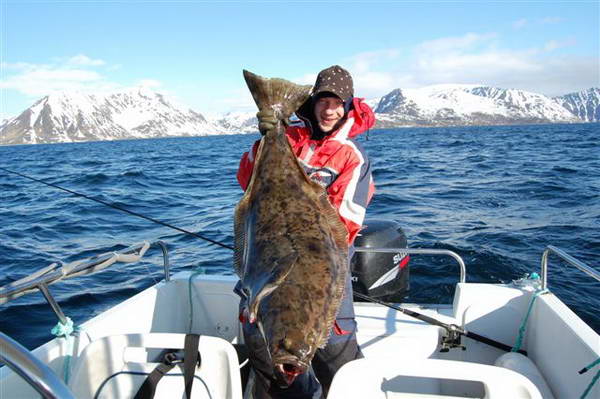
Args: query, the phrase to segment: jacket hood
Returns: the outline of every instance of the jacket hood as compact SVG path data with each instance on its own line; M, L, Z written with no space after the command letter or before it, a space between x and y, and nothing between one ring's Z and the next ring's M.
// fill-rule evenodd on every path
M348 138L353 138L365 132L374 126L375 122L375 116L373 111L368 104L365 103L363 98L355 98L352 99L352 103L350 109L345 117L348 119L353 118L354 122L348 134ZM309 98L295 113L305 124L312 134L316 130L320 131L314 115L312 98ZM335 136L343 129L339 128L325 136Z

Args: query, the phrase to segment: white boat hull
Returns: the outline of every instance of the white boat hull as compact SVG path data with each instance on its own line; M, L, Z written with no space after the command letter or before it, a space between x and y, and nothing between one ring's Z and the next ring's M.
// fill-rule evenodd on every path
M445 331L441 327L430 325L388 308L370 303L355 303L359 342L366 359L344 367L334 381L329 397L362 397L353 388L369 386L385 396L372 397L409 397L401 395L451 395L457 397L505 397L501 392L522 392L525 397L542 397L537 388L525 377L507 369L494 366L494 362L505 352L468 338L462 339L466 350L456 349L441 353L440 340ZM89 344L105 337L132 334L168 333L177 334L193 333L219 338L236 344L243 340L238 319L238 297L232 290L237 278L230 276L200 275L183 272L176 275L168 282L161 282L84 323L72 350L64 338L55 339L36 349L34 355L50 366L56 374L63 376L65 360L73 353L70 363L71 370L77 370L88 355L84 351ZM523 346L556 398L579 398L595 373L578 374L579 370L600 357L600 337L552 294L548 293L537 298L526 327ZM494 340L514 346L520 326L529 306L533 290L507 285L458 283L453 305L402 305L448 324L455 324ZM0 369L1 399L40 397L37 393L6 367ZM75 375L68 385L75 391L89 382L81 375ZM588 394L588 398L600 398L600 386L596 385ZM517 391L497 391L508 382L517 387ZM226 397L239 398L241 390L232 389ZM383 379L400 383L380 384ZM351 380L352 387L346 387ZM365 367L370 373L364 374Z

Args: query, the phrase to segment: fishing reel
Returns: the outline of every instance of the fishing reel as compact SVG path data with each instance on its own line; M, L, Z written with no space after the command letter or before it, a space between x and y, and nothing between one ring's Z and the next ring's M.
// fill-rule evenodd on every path
M461 337L465 332L458 326L454 324L450 324L445 327L447 335L441 337L441 347L440 352L446 353L451 349L456 348L460 348L464 351L467 348L461 344Z

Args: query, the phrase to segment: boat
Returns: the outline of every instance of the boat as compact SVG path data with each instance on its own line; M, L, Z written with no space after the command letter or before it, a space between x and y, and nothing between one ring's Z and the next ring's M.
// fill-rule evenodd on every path
M66 264L53 264L27 277L0 288L0 305L34 290L41 290L65 330L58 337L31 351L0 332L0 361L8 365L0 368L0 395L3 399L22 398L135 398L150 376L162 365L170 366L152 390L155 398L186 398L186 386L191 398L250 398L253 378L243 354L243 337L238 316L239 297L233 292L237 277L183 270L171 276L167 247L162 241L139 243L122 250ZM357 252L417 256L423 255L451 257L458 267L453 304L417 304L355 301L358 337L365 358L352 361L341 368L334 378L328 398L445 398L600 398L600 336L549 290L547 277L550 257L575 267L600 282L600 274L554 245L543 249L540 272L509 283L476 283L467 281L467 269L461 257L451 250L384 246L357 247ZM164 280L85 322L74 331L49 290L49 286L67 278L93 273L128 262L137 262L147 251L157 249L163 251ZM199 336L197 343L187 344L189 336Z

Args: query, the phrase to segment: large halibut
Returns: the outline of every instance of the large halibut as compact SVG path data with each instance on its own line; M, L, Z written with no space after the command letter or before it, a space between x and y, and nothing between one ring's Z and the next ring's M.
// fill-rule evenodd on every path
M235 210L235 246L234 265L242 284L242 289L248 297L248 310L250 321L256 323L267 345L275 376L289 385L296 376L308 368L317 348L325 346L340 305L348 271L348 255L347 232L323 187L309 178L295 156L285 134L284 121L310 96L310 86L300 86L282 79L269 79L244 71L245 80L260 111L274 109L278 122L276 128L266 133L260 142L251 179L246 191Z

